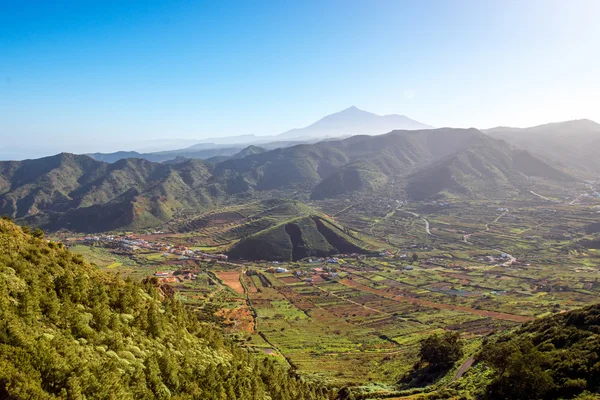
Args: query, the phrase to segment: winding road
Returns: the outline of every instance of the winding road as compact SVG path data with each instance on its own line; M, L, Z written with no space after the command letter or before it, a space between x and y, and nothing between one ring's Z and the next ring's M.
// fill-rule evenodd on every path
M422 219L425 223L425 229L427 234L432 236L436 236L432 234L430 230L430 224L428 220L422 216L413 212L404 210L406 211L405 212L410 214L418 218Z

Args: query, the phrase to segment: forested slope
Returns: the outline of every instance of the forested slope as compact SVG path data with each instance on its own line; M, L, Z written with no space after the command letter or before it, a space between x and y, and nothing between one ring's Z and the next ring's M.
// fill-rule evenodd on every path
M100 272L56 243L46 241L39 229L32 236L8 220L0 220L0 398L19 399L238 399L325 399L331 396L326 389L305 383L276 362L250 353L225 339L216 325L200 321L152 279L140 284Z
M487 399L594 399L600 398L600 304L540 319L526 324L515 330L487 340L476 358L476 365L459 383L459 393L470 392L472 397Z

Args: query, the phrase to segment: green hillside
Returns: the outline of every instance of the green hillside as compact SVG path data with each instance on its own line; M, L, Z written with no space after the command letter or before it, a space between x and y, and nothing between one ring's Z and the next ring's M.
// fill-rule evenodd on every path
M249 260L277 260L281 261L296 260L312 256L323 257L340 253L367 253L366 245L358 239L353 237L337 225L320 216L310 215L289 220L270 227L241 240L231 248L228 254L232 257Z
M171 223L168 229L180 233L192 233L197 237L210 238L211 244L236 259L257 260L297 260L312 256L323 257L340 253L364 253L385 246L384 242L377 244L366 244L352 232L342 227L315 209L298 200L266 200L221 208L217 211L206 213L195 218L183 217Z
M321 399L334 398L327 390L301 381L278 363L262 356L252 354L223 338L219 327L207 322L202 322L173 298L172 291L151 279L140 284L98 271L60 245L43 239L40 231L31 236L7 220L0 220L0 365L0 399L168 399Z
M369 160L360 160L348 164L342 167L331 176L319 183L312 192L311 198L317 200L334 197L352 192L373 190L380 187L390 180L378 167L375 163Z
M480 137L474 144L408 176L406 190L408 197L415 200L422 200L443 195L474 198L502 198L511 197L529 189L531 185L529 178L542 178L557 182L572 180L568 175L525 151L516 150L505 143L484 137Z
M218 164L215 170L215 176L241 175L257 189L262 190L277 188L299 188L310 191L316 187L313 197L318 198L333 196L359 190L367 190L379 184L389 176L406 173L415 168L426 164L462 148L483 133L473 129L438 129L418 131L395 131L381 136L354 136L346 139L326 141L310 145L299 145L270 151L236 160L229 160ZM369 171L373 174L365 174L357 171ZM371 182L372 178L376 178L379 182ZM334 187L330 194L328 186Z
M0 163L0 172L3 182L10 182L0 190L0 214L23 220L28 223L49 230L64 228L87 232L97 232L126 227L143 227L156 225L170 219L176 209L185 208L199 209L208 208L224 194L222 189L210 185L207 181L211 175L208 167L201 160L188 160L175 164L160 164L140 159L123 159L111 164L95 161L89 157L69 154L62 154L42 159Z

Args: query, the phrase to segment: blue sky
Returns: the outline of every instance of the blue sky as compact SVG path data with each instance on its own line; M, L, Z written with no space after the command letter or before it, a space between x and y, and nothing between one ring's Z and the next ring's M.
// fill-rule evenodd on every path
M499 125L528 126L558 120L589 118L600 122L600 26L600 1L593 0L361 1L109 1L53 1L1 0L0 5L0 135L5 147L41 147L38 152L107 150L155 139L177 138L200 139L205 137L247 134L268 135L307 125L323 116L353 105L380 114L401 113L430 125L486 128Z

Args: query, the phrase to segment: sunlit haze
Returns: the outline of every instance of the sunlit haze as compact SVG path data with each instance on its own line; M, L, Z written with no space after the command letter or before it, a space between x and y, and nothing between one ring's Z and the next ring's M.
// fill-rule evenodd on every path
M597 21L600 10L599 1L308 1L217 2L193 1L4 1L0 4L0 131L3 147L30 149L31 156L61 151L83 152L131 149L139 142L161 139L190 139L247 134L272 135L310 124L320 118L353 105L376 114L401 114L433 126L490 128L498 125L526 127L549 122L585 118L600 121L600 26Z

